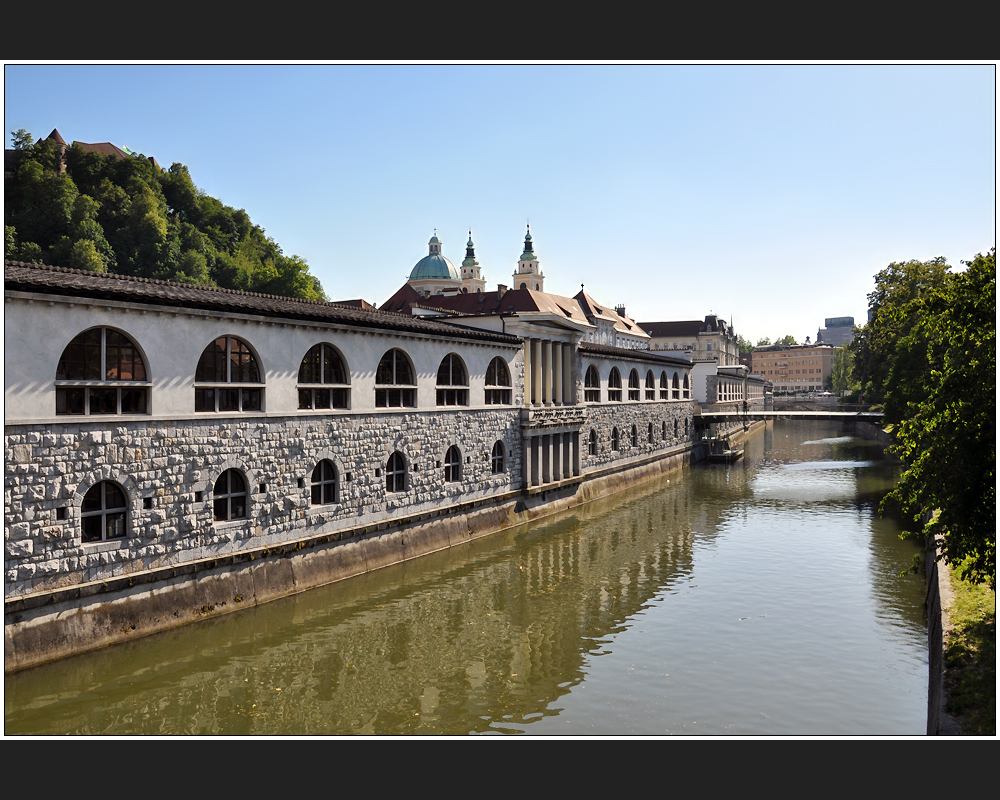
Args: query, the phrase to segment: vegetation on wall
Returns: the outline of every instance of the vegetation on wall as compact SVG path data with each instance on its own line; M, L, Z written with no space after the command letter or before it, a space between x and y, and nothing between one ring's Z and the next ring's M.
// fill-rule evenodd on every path
M284 255L280 247L244 212L230 207L198 190L184 164L175 163L164 171L142 156L121 159L84 150L73 144L60 156L59 145L52 139L35 141L24 129L13 132L14 162L12 171L5 173L5 258L47 264L316 300L327 299L319 280L310 273L304 258Z

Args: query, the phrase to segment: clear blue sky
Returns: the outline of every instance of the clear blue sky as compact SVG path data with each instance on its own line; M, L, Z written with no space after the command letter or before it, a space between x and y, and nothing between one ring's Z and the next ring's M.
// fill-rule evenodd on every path
M510 283L529 220L548 291L572 296L581 285L602 303L621 304L639 321L701 318L710 311L733 319L737 332L755 342L762 336L815 336L825 317L851 315L863 323L874 275L890 262L943 256L955 266L996 244L996 67L992 65L636 66L4 65L4 131L26 128L38 138L57 127L67 141L112 142L154 156L162 166L185 163L200 189L247 213L288 253L304 257L333 300L361 297L380 304L403 283L436 227L448 258L459 264L470 227L489 288Z

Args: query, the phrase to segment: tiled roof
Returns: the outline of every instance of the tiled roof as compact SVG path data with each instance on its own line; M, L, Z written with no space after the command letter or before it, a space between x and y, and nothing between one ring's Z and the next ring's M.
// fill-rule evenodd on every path
M614 328L620 332L633 335L642 338L647 336L647 332L638 324L626 315L620 315L613 309L600 305L582 290L574 297L588 317L603 318L613 322Z
M501 296L498 291L461 293L447 296L439 295L423 298L407 283L380 307L384 310L408 312L415 306L438 309L468 316L539 312L562 316L584 325L589 324L579 305L574 299L527 289L510 289Z
M665 365L691 367L691 362L685 359L668 356L653 351L622 348L583 342L579 345L580 355L592 354L596 356L600 356L626 360L639 361L646 363L661 363Z
M637 324L652 337L656 338L684 336L684 337L695 336L704 330L705 324L703 320L692 320L688 321L650 322L641 322Z
M289 319L331 323L362 328L375 328L475 340L516 343L521 340L512 335L476 330L442 322L427 320L406 315L365 309L343 304L298 299L166 281L86 271L5 260L5 286L7 290L127 302L157 306L247 314Z

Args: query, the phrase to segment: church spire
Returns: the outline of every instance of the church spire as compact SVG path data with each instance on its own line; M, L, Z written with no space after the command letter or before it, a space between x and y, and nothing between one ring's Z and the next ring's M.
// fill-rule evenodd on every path
M518 266L513 277L513 287L520 289L528 289L538 291L544 291L544 276L540 269L538 259L533 249L533 245L529 223L524 241L524 250L520 256Z
M466 257L462 263L463 292L477 293L485 290L485 281L480 274L480 266L478 261L475 256L474 245L470 229L467 245Z

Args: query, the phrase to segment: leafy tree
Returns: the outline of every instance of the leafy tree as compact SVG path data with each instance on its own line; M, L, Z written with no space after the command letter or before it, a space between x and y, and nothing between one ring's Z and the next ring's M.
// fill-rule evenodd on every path
M776 345L793 345L797 344L794 336L789 334L782 337L778 339L773 343Z
M891 364L887 381L893 391L897 389L888 378L904 367L912 370L923 356L923 396L908 402L906 415L896 429L897 444L891 449L902 457L906 470L882 506L891 498L916 520L933 511L922 532L939 540L944 558L953 564L963 563L968 578L995 586L996 529L995 524L996 358L995 248L987 256L977 255L964 272L939 274L934 270L915 270L935 279L921 288L920 312L911 331L896 343L905 353ZM913 301L902 304L908 309Z
M853 353L848 347L839 347L834 349L834 358L830 375L832 391L839 395L852 388L854 381L854 360Z
M738 346L740 354L750 354L756 347L749 341L745 339L742 335L738 335Z
M772 343L769 337L765 337L758 340L756 347L762 347L771 346Z

